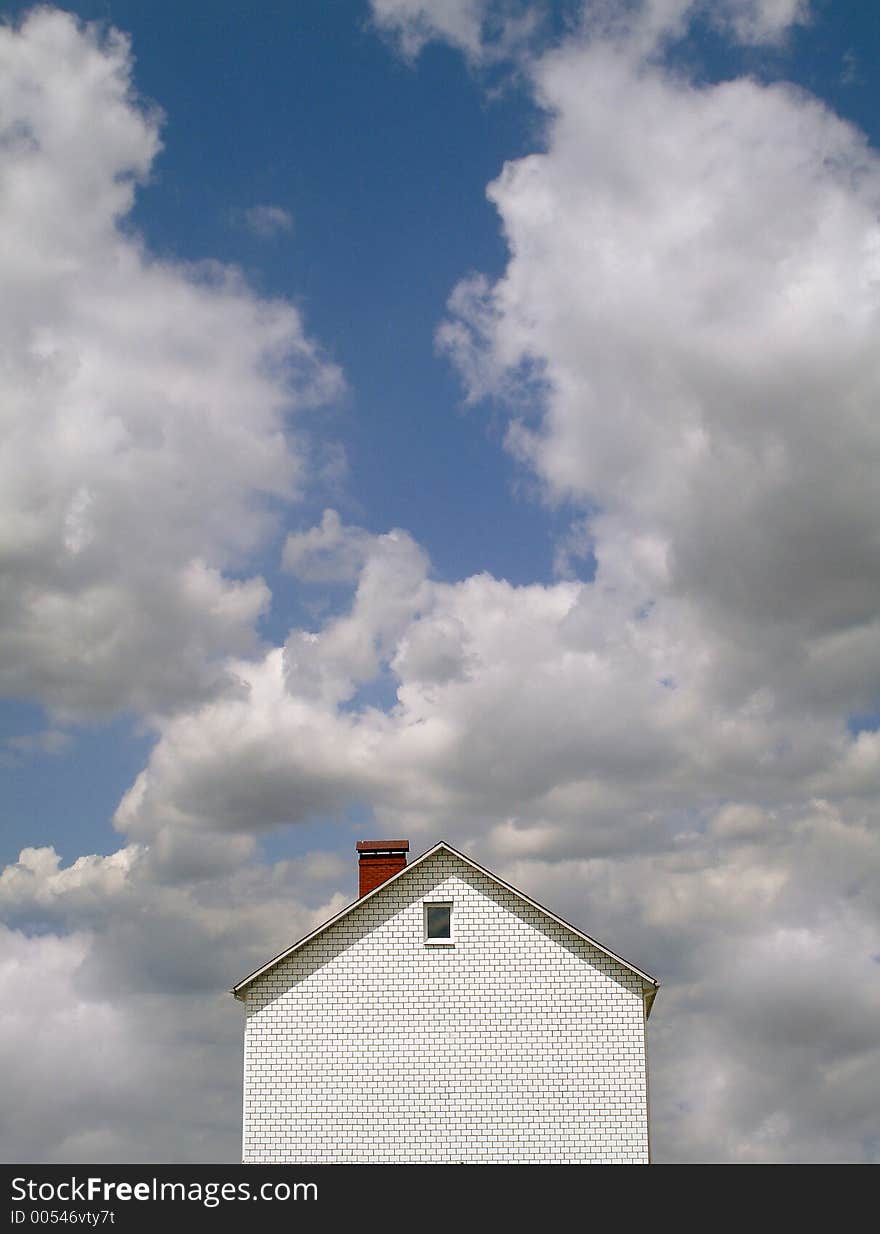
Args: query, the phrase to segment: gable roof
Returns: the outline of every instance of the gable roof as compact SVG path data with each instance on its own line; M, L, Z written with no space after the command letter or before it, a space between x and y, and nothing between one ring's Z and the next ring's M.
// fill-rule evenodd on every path
M446 842L441 841L371 891L360 897L322 924L247 976L230 991L236 998L243 1001L245 991L250 984L334 925L396 881L406 878L409 873L431 857L442 851L448 852L525 903L638 976L650 987L646 999L646 1016L649 1015L659 984L658 980L625 960L518 889L512 886Z

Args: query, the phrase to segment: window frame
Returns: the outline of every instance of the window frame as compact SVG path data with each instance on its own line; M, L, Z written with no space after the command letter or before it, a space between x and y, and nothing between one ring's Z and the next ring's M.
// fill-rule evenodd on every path
M453 900L436 900L423 901L423 944L427 946L455 946L455 917ZM449 908L449 937L428 937L428 912L429 908Z

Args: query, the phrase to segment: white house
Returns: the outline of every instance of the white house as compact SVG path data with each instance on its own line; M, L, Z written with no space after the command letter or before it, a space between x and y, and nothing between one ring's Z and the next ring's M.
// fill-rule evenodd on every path
M360 899L234 986L232 993L245 1004L243 1161L253 1163L648 1163L649 1157L646 1021L659 983L442 841L407 866L405 841L360 841Z

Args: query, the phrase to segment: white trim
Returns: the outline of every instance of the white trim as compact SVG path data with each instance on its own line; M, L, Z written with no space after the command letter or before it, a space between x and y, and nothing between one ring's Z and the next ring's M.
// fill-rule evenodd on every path
M441 900L423 900L423 943L428 946L455 946L455 934L454 905L452 900L445 899ZM444 907L449 909L450 917L450 932L448 937L428 937L427 919L428 910L433 907Z
M658 980L628 962L521 891L515 888L444 841L440 841L378 886L343 909L327 921L283 951L249 975L231 989L230 993L243 1002L242 994L246 987L276 964L285 959L396 881L404 877L423 862L440 851L445 850L548 917L652 985L656 991L660 984Z

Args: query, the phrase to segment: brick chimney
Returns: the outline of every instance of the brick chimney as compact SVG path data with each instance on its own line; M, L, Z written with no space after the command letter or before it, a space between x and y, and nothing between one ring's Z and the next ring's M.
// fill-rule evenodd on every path
M408 840L366 840L357 842L356 848L359 855L359 898L363 896L406 867L409 844Z

